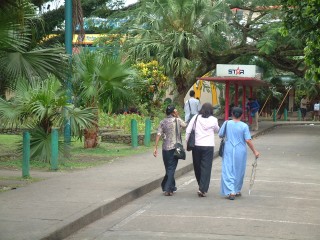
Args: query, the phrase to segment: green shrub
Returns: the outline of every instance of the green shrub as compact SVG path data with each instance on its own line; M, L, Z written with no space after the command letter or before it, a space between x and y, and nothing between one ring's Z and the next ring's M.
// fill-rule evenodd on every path
M131 120L134 119L137 121L138 128L138 132L140 133L144 133L145 129L145 121L147 118L142 115L136 114L107 114L103 112L102 112L100 113L99 114L99 127L102 128L107 128L115 130L120 130L124 132L125 133L130 134L131 132ZM158 126L160 121L158 117L154 117L152 120L152 131L156 130Z

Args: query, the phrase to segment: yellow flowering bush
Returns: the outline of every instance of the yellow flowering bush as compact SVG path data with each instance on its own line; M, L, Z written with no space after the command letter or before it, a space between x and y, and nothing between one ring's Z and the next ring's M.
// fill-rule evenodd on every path
M158 62L154 60L148 63L140 62L132 66L137 69L139 76L144 80L145 84L137 93L139 98L140 104L147 104L150 108L153 106L158 106L163 100L167 89L168 89L170 82L169 78L164 74L164 67L160 66Z

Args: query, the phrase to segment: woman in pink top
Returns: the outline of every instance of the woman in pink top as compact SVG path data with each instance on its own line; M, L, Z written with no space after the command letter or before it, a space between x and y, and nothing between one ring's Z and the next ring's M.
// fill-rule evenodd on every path
M187 142L195 121L195 146L192 151L193 165L196 178L199 187L198 194L199 197L205 197L208 191L210 182L215 143L214 142L214 133L218 133L220 128L219 127L217 118L213 116L213 106L209 103L204 103L198 115L196 115L191 119L189 124L186 130L186 140Z

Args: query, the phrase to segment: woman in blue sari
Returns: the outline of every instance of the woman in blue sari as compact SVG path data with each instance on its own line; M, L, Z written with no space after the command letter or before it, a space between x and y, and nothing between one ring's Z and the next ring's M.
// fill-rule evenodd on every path
M232 110L232 120L226 121L223 124L219 132L219 137L223 138L225 129L226 127L226 138L222 164L221 187L221 195L226 196L231 200L234 200L236 196L241 196L241 191L245 174L247 158L247 144L249 147L255 156L255 157L259 157L259 152L255 149L251 139L251 135L247 124L241 121L242 113L242 109L238 107L234 107Z

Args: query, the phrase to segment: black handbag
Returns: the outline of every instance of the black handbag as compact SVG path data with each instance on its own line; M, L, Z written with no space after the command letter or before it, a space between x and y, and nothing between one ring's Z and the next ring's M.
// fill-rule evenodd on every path
M186 153L184 148L182 144L177 142L178 136L178 128L177 119L175 119L176 123L176 141L174 154L174 158L177 160L182 159L180 160L185 160L186 158ZM180 141L182 142L181 138L181 134L179 135L180 137Z
M227 125L228 122L226 122L226 125L224 131L224 135L222 139L221 140L219 150L219 156L222 157L223 157L224 150L225 144L226 135Z
M187 151L191 151L195 146L195 131L196 123L198 115L197 116L193 124L193 126L187 142Z

